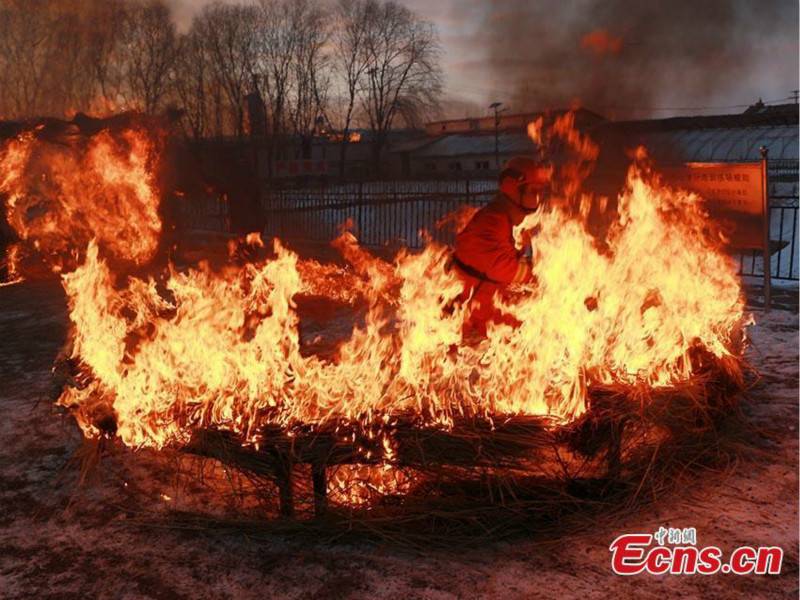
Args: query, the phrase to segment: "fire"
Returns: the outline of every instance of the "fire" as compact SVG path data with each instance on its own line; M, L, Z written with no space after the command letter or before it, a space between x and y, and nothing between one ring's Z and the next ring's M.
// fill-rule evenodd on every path
M265 425L316 427L329 423L359 424L375 444L365 451L369 465L351 470L371 472L384 489L402 490L407 481L385 477L395 453L392 439L381 426L400 415L413 415L421 426L449 427L461 414L492 418L517 414L547 416L556 427L570 422L586 411L587 390L597 384L671 386L687 380L694 373L689 351L699 346L721 359L731 355L744 311L735 266L712 237L700 197L664 186L641 153L631 168L605 240L589 233L586 208L592 199L578 194L575 181L597 153L589 141L575 134L568 116L544 134L539 123L530 129L538 140L560 135L578 156L579 166L557 171L563 200L527 217L517 232L520 243L530 243L537 284L517 289L503 305L522 325L491 324L486 339L469 343L461 337L468 307L457 302L462 283L449 267L450 249L431 241L422 252L401 251L391 262L370 255L347 230L334 243L350 266L346 269L303 260L277 240L272 241L272 256L215 271L205 264L179 271L173 267L162 278L118 277L108 258L126 258L137 263L152 255L160 229L146 158L148 146L138 138L125 137L125 153L117 141L102 136L78 160L55 152L54 183L41 191L30 177L6 176L2 188L13 190L10 214L25 239L35 238L46 252L64 251L67 224L77 223L72 243L86 243L81 264L62 276L74 330L73 357L88 376L86 387L65 389L58 403L72 410L87 437L113 432L130 448L185 445L197 429L214 428L238 433L243 443L258 446ZM297 299L309 293L364 305L365 315L331 357L303 352ZM4 154L4 165L29 173L33 150L28 139L15 142ZM52 189L55 213L31 223L22 219L22 208ZM346 468L331 484L353 502L361 502L368 491L346 491ZM81 206L100 206L100 215L83 212ZM250 236L246 243L260 248L260 237ZM116 427L100 425L109 413Z
M4 281L0 281L0 287L9 286L21 282L25 279L21 274L19 262L21 258L20 244L14 243L7 248L6 254L4 262L6 274Z
M341 465L334 471L331 479L328 484L328 494L332 501L342 505L355 506L368 506L378 500L387 496L401 496L407 494L413 481L410 476L395 468L388 462L381 465Z
M581 47L593 53L597 56L612 55L617 55L621 52L623 44L623 39L610 33L607 30L601 29L590 31L581 38Z
M565 423L584 412L587 387L597 382L668 386L691 376L690 349L698 343L719 357L728 354L731 333L743 315L740 292L733 266L705 237L706 220L696 196L663 188L640 166L634 166L619 202L619 218L603 251L581 222L559 210L533 215L523 226L541 229L533 244L537 288L522 291L505 309L523 323L517 329L499 325L490 329L488 339L476 346L465 345L461 337L465 308L452 305L462 289L459 280L447 269L448 249L432 243L421 254L401 253L392 264L368 256L347 233L338 242L363 278L364 290L370 305L364 326L356 328L332 361L302 355L294 299L303 288L296 255L275 241L275 258L218 273L206 268L171 273L166 283L167 295L158 292L155 280L131 279L121 290L93 242L82 266L63 277L76 330L74 353L95 376L88 388L67 390L60 403L77 409L86 432L94 435L94 398L107 398L117 418L117 436L132 447L186 443L194 428L215 427L232 430L255 442L263 424L318 424L335 419L372 421L380 415L413 412L429 422L447 423L455 414L545 414Z
M114 259L138 265L147 263L155 255L160 236L159 196L155 188L153 163L157 144L157 135L138 129L128 129L115 134L104 130L87 141L70 139L51 142L37 136L38 130L29 131L10 141L0 151L0 192L6 196L6 219L23 243L34 247L55 272L79 263L79 255L93 238Z
M581 189L582 184L593 168L599 152L598 147L586 136L582 135L574 126L575 113L569 112L555 118L552 124L545 126L544 118L540 117L528 125L528 135L535 142L548 154L552 154L561 145L570 152L571 158L558 165L553 174L555 185L554 192L563 200L574 203Z
M361 132L357 131L350 131L347 136L347 141L350 143L357 143L361 142L362 138ZM329 133L327 137L329 141L341 143L346 139L343 133Z

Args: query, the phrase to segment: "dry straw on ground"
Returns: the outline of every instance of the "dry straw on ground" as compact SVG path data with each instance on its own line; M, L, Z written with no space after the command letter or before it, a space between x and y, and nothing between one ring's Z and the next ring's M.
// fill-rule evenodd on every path
M449 429L421 425L412 415L397 415L381 431L390 433L398 449L390 467L393 478L404 481L403 493L391 493L370 484L376 470L386 469L370 452L370 433L342 422L315 429L299 426L290 433L274 428L264 430L264 443L257 449L246 446L226 432L200 430L186 447L162 451L182 478L211 487L241 508L223 517L173 511L166 526L213 531L239 529L249 536L282 532L325 540L360 538L379 539L417 549L514 538L522 533L533 533L543 542L561 539L567 532L573 535L599 521L615 518L688 484L698 472L726 470L747 446L746 427L738 412L739 399L755 376L737 357L719 359L699 349L692 354L695 375L685 383L668 388L613 386L590 388L588 411L569 426L559 427L540 417L505 416L461 418ZM358 504L340 502L342 491L327 483L340 480L361 490ZM85 453L83 464L97 466L99 452L123 450L106 440ZM339 469L349 470L346 478L336 479ZM141 522L154 523L143 514Z

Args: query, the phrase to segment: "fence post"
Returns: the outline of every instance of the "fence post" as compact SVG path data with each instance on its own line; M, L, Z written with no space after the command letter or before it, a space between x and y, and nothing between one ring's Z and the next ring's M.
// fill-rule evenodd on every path
M771 305L771 266L770 243L770 221L768 167L768 148L761 145L760 150L761 157L762 185L763 236L763 258L764 288L764 311L769 312Z
M359 197L359 202L357 202L356 217L356 230L360 242L364 244L368 243L366 237L367 233L367 229L365 222L363 202L361 202ZM342 189L348 190L346 191L344 196L339 196L338 200L341 204L343 197L346 202L349 196L349 187L345 185Z
M393 188L394 204L392 212L392 216L393 216L391 229L389 235L389 239L396 243L401 239L405 237L405 233L402 228L401 224L404 220L403 215L403 207L399 205L398 182L395 178L393 182ZM406 241L405 244L410 246L410 241Z

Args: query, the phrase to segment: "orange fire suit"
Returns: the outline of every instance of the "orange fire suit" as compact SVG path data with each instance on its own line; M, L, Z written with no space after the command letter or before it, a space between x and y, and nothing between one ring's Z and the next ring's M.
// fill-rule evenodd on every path
M465 325L465 334L485 336L488 321L501 322L514 326L519 325L518 321L495 307L493 300L496 293L501 293L511 283L527 283L532 280L531 262L515 247L513 239L513 227L519 224L527 213L503 194L499 193L490 203L478 211L464 229L457 235L453 263L464 284L464 290L460 299L465 302L471 295L470 314Z

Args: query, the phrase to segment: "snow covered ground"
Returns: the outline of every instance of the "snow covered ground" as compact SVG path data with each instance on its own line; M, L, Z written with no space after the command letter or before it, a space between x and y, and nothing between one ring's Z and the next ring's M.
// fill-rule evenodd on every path
M214 507L219 514L236 514L200 486L193 490L176 483L174 460L147 453L113 452L82 487L78 485L79 471L72 459L82 440L72 419L52 407L49 370L67 329L63 295L56 283L27 283L0 289L0 544L0 598L395 598L622 597L661 598L668 594L680 597L798 597L798 317L796 311L775 310L767 315L757 313L748 357L762 376L743 407L757 447L721 474L697 472L690 477L688 486L614 523L599 521L594 528L545 545L534 537L482 547L412 553L392 545L324 543L278 535L247 535L242 527L230 532L187 527L169 511ZM639 576L625 579L611 574L608 546L620 533L651 532L660 527L696 527L700 545L716 544L726 551L741 545L779 545L786 552L781 576Z

